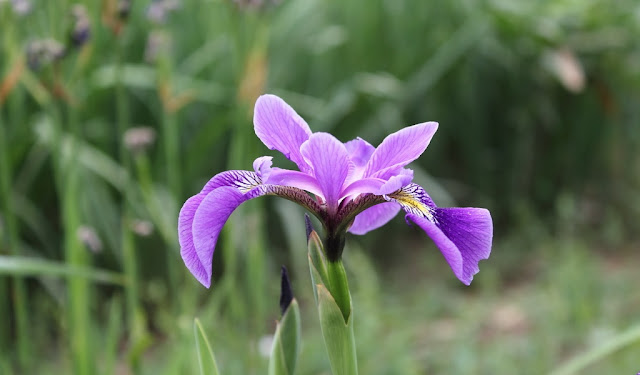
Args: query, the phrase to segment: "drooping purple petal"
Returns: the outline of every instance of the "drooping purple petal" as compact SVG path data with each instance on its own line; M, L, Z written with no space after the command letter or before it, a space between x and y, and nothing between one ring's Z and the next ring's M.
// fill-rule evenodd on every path
M262 184L261 178L254 172L242 170L231 170L222 172L216 175L207 182L200 193L205 195L211 191L220 187L229 186L237 188L244 193Z
M196 278L200 282L207 287L210 287L211 271L211 260L204 262L199 256L194 243L193 230L194 217L203 200L212 192L218 189L222 188L234 190L236 195L241 195L254 189L262 184L261 178L254 172L239 170L232 170L219 173L208 181L203 188L200 193L187 200L180 211L178 222L179 241L181 249L181 255L187 267ZM264 171L270 162L266 159L258 158L256 162L260 168L257 169ZM257 195L253 193L251 197L246 196L245 200L252 198ZM213 253L211 249L211 258Z
M259 139L270 149L280 151L289 159L296 163L301 171L306 172L309 168L300 152L300 147L309 137L312 133L307 123L285 102L279 97L272 95L262 95L256 102L254 112L254 130Z
M347 150L344 144L328 133L315 133L301 146L301 152L307 163L312 167L312 172L322 191L330 212L335 212L346 179L353 166L348 156Z
M178 226L179 242L181 250L180 251L182 259L189 270L199 282L208 288L210 285L210 278L211 274L205 269L196 252L193 241L192 225L196 210L200 205L205 196L204 194L198 194L188 199L182 207L179 215Z
M196 210L192 222L192 239L196 254L201 266L205 273L198 275L194 274L202 284L208 287L210 286L212 270L212 261L213 255L218 238L222 228L233 211L248 198L237 189L232 187L220 187L209 192L202 200ZM195 262L191 258L190 262Z
M378 228L384 225L396 216L401 207L396 202L387 202L376 205L365 210L356 216L354 222L348 231L357 235L362 235L370 231Z
M418 158L424 151L427 147L438 126L437 122L427 122L408 127L400 130L386 137L373 153L365 169L364 177L376 177L387 179L401 168Z
M491 250L493 231L492 219L488 210L480 208L435 208L434 213L435 222L427 218L412 214L407 214L406 219L414 222L426 232L433 240L442 253L458 279L466 285L470 284L474 276L479 270L478 264L480 260L489 258Z

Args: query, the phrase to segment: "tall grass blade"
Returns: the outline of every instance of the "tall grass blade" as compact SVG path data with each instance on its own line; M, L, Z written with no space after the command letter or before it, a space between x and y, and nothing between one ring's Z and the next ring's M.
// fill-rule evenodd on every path
M9 256L0 256L0 274L27 277L53 276L58 277L76 277L86 279L97 283L118 285L122 286L127 285L128 281L124 275L114 272L83 266L70 265L66 263L35 258L33 257Z
M196 349L199 365L200 375L219 375L217 364L209 341L205 333L199 320L197 317L194 321L194 332L196 345Z
M569 375L583 373L586 368L591 365L624 348L635 344L640 343L640 325L636 325L617 335L602 344L575 357L556 369L549 374L552 375Z

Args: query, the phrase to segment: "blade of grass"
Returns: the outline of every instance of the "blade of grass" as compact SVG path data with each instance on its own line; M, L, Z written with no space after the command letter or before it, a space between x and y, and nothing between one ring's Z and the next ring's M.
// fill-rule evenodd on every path
M35 258L33 257L11 256L0 256L0 274L11 275L19 277L35 277L44 276L67 277L74 277L86 279L97 283L110 284L124 286L128 285L128 279L122 274L100 269L83 266L76 266L61 262Z
M602 344L575 357L556 369L549 374L551 375L568 375L580 373L589 366L626 347L640 342L640 325L636 325L617 335Z
M116 296L111 300L109 308L109 318L106 333L104 356L105 354L103 369L103 375L110 375L115 373L115 368L118 355L118 341L122 328L122 323L121 314L122 306L120 296Z
M82 267L89 263L88 253L83 244L77 236L77 231L82 223L82 216L79 198L81 193L80 180L82 171L78 167L78 143L80 135L77 113L73 106L68 106L67 111L68 116L67 122L75 141L70 143L69 158L62 169L63 176L61 196L62 202L62 215L64 226L64 239L65 259L70 265ZM71 351L75 372L79 375L87 375L95 373L94 353L92 348L91 329L91 315L89 310L91 291L90 285L85 278L69 275L68 280L69 294L68 292L69 308L68 317L71 336Z

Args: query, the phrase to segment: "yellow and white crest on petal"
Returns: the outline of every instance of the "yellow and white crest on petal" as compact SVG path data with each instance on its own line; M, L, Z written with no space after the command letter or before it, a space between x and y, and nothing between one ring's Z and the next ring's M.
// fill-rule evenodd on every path
M417 215L426 218L435 223L435 219L433 213L433 208L424 203L423 202L423 198L428 197L422 188L418 185L414 184L410 184L400 189L393 193L383 196L386 200L398 203L408 213Z

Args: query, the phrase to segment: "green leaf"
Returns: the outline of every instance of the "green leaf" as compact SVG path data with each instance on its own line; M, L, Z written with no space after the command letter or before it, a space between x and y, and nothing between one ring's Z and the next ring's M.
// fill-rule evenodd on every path
M85 278L100 283L122 285L126 285L128 281L123 274L82 266L75 266L64 263L31 257L9 256L0 256L0 274L6 274L18 276L73 276Z
M316 286L318 297L318 307L320 323L332 370L334 375L354 375L358 374L357 367L356 347L355 343L353 325L353 316L345 323L342 312L332 296L324 285L320 284Z
M215 358L208 339L201 325L200 321L196 318L194 321L194 330L199 366L201 375L217 375L219 374Z
M293 375L295 372L296 365L300 349L301 335L300 310L297 302L294 298L279 323L278 323L274 337L273 344L269 366L269 375Z

